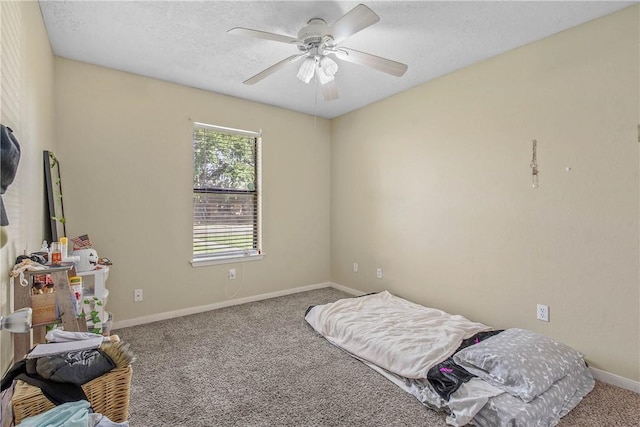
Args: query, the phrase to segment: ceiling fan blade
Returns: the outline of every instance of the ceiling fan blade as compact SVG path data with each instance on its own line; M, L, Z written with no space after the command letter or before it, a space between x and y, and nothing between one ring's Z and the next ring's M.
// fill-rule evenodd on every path
M252 85L258 82L284 67L288 64L297 60L306 55L306 53L299 54L293 55L273 65L252 77L243 82L244 84L248 85Z
M369 8L363 4L359 4L340 18L329 27L329 32L337 43L379 21L380 17Z
M235 27L227 31L228 34L241 35L260 38L280 42L290 44L295 44L299 42L299 40L289 36L281 35L273 33L250 29L239 27Z
M396 76L402 77L409 67L405 64L352 49L340 47L336 54L336 57L345 61L365 66Z
M325 101L331 101L339 98L338 92L338 88L335 79L334 79L329 82L320 86L322 91L323 97Z

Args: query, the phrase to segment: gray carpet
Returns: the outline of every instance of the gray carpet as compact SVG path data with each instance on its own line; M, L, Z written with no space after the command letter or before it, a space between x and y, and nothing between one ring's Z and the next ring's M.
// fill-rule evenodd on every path
M446 426L444 414L434 412L372 370L335 347L314 332L304 320L304 313L309 305L331 302L350 295L331 288L316 290L114 331L124 340L131 343L138 357L133 373L130 409L131 427L195 426ZM560 426L637 426L640 418L640 395L598 382L595 389L561 422Z

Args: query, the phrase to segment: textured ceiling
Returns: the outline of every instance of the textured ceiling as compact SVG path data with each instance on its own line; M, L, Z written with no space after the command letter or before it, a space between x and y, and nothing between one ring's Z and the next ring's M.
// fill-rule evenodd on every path
M592 1L539 1L535 2L515 1L439 1L368 1L364 3L382 18L379 22L346 39L341 45L407 64L409 69L403 77L396 77L340 60L336 78L340 99L325 102L313 82L307 85L294 77L301 62L290 64L253 86L243 85L243 81L281 60L298 52L296 46L267 40L227 34L227 30L239 26L296 37L299 30L312 18L323 18L329 25L360 3L349 1L96 1L39 1L54 54L59 56L241 98L328 118L335 117L443 75L631 5L638 2Z

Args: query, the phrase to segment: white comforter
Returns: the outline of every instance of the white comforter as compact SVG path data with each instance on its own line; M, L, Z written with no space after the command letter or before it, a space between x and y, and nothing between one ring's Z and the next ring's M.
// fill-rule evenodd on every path
M417 379L426 378L429 369L448 358L460 345L463 339L469 338L479 332L491 330L488 326L470 321L462 316L449 314L443 311L415 304L384 291L380 293L356 298L343 299L332 303L314 307L308 312L305 318L313 328L331 342L358 357L403 377Z

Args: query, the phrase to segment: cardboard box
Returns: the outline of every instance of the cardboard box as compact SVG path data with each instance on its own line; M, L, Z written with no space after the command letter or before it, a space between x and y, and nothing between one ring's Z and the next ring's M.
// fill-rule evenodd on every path
M56 304L56 296L55 292L50 292L31 296L32 320L32 324L35 325L52 322L56 320L56 312L55 308Z

